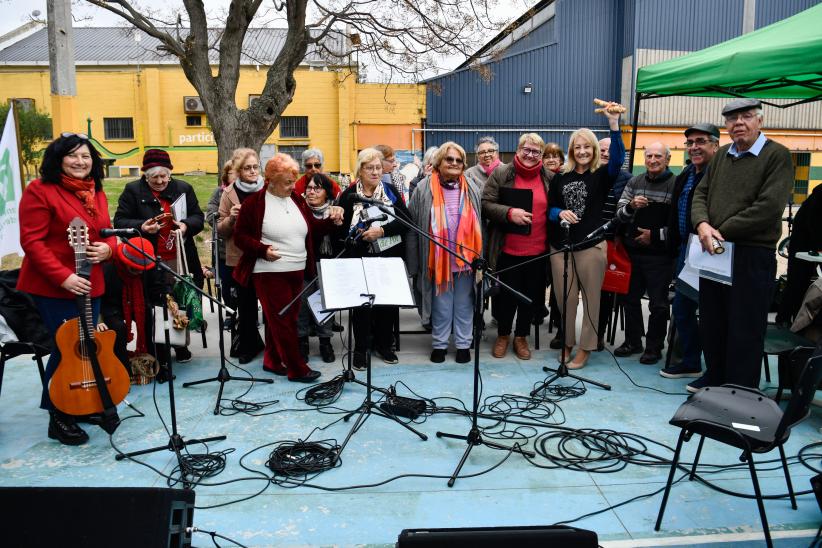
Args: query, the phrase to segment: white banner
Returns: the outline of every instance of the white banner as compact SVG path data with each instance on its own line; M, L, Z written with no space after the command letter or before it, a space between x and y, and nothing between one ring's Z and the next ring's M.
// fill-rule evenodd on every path
M0 257L8 254L15 253L22 256L23 252L20 243L18 209L22 192L19 158L13 112L14 105L11 103L0 143Z

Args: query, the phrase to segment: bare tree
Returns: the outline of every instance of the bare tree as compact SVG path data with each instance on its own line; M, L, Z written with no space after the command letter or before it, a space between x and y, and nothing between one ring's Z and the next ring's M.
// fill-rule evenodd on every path
M292 100L296 89L294 73L310 49L338 69L355 71L370 60L370 67L380 71L379 81L409 80L437 67L438 62L446 56L467 55L492 36L507 20L496 20L489 12L494 0L267 0L232 0L226 9L208 15L202 0L183 0L183 8L171 22L140 8L135 2L126 0L86 0L91 4L113 12L138 29L160 41L163 52L177 57L186 76L198 93L210 122L218 148L218 166L222 164L236 147L248 147L258 150L278 125L282 113ZM259 98L247 109L238 109L235 100L245 40L251 24L286 27L286 37L277 58L268 65L266 81ZM213 75L209 52L218 51L217 73ZM209 21L220 21L210 33Z

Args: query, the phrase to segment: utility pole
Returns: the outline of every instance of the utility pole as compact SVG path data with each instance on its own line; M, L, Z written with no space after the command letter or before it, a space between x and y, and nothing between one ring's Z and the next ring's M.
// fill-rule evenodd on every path
M48 43L49 47L49 63L51 90L53 133L55 138L65 131L75 131L76 92L75 49L71 12L71 0L47 0Z

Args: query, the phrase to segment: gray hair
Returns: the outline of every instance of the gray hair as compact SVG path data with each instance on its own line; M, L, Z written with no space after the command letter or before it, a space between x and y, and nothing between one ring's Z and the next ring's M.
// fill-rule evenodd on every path
M492 145L495 149L499 150L499 146L493 137L489 136L482 136L477 142L475 149L475 154L478 150L482 144L488 144Z
M435 145L427 149L424 154L422 161L422 166L428 165L432 165L434 156L438 149Z
M144 174L147 180L151 178L160 173L164 173L170 177L171 175L171 170L163 166L153 166L145 171Z
M324 159L323 154L321 150L315 148L311 148L306 150L301 153L301 163L304 167L305 162L310 159L315 157L318 158L321 164L324 164Z

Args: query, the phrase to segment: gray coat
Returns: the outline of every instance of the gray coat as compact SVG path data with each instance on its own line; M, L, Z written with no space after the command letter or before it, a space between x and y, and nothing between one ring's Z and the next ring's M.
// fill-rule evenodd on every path
M489 265L492 270L496 269L496 262L502 247L505 235L504 225L509 222L507 217L510 206L499 204L499 187L513 187L515 177L514 162L507 164L500 164L491 175L483 188L482 199L482 215L487 222L486 226L487 234L484 247ZM546 197L548 196L549 184L554 174L543 167L540 171L541 178L545 189Z
M409 274L415 277L414 289L415 293L415 299L419 306L422 325L430 325L433 289L433 282L427 273L429 241L410 229L406 234L406 262ZM430 214L433 202L433 198L430 188L430 177L426 177L417 186L412 196L408 207L412 220L416 226L427 233L430 227ZM474 181L468 179L468 193L473 207L480 219L481 203L480 192Z
M481 194L484 187L489 177L482 166L478 164L466 170L464 174L468 180L473 182L477 187L480 193Z

